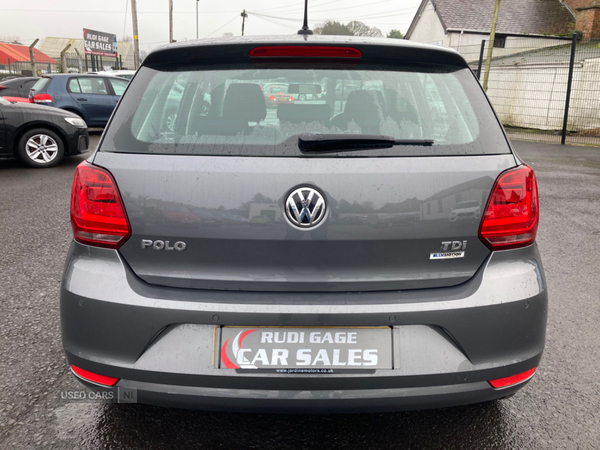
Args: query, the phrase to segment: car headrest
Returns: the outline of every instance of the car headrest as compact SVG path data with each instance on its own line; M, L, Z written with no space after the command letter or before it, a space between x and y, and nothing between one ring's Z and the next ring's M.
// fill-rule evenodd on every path
M229 86L225 95L223 107L223 117L239 119L243 119L252 122L258 122L262 120L266 117L266 102L261 88L258 84L250 83L236 83Z
M353 120L361 126L377 126L383 118L383 106L381 102L382 95L377 95L381 92L374 90L356 90L351 92L348 96L344 111L345 117L347 121Z
M321 122L329 120L331 116L330 106L326 104L280 104L277 108L277 116L280 121L285 121L294 123L309 122L317 121Z

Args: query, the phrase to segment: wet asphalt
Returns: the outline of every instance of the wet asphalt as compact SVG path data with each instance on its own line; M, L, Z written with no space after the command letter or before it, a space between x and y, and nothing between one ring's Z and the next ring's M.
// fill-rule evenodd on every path
M58 302L60 278L71 235L69 216L70 190L74 168L84 157L70 158L58 167L46 170L29 169L18 161L0 161L0 449L161 448L319 448L504 449L600 449L600 148L579 147L513 142L518 154L536 170L540 192L541 216L538 239L547 276L550 298L546 350L536 377L515 396L498 402L437 410L381 414L337 415L261 415L218 413L168 409L139 405L120 405L67 398L68 392L85 392L69 372L61 347Z

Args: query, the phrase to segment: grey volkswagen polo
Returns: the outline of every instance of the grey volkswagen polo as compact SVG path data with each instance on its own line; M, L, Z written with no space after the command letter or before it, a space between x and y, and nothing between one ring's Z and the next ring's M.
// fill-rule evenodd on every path
M127 89L92 156L75 170L70 211L74 237L67 258L61 290L62 338L69 365L82 384L100 391L137 393L137 402L214 410L342 412L432 408L495 400L510 396L532 379L544 349L548 291L536 240L539 213L535 174L514 152L481 87L464 59L454 50L394 40L301 35L284 37L215 39L169 45L150 53ZM479 205L477 218L450 220L464 201ZM269 102L262 87L272 83L284 86L286 101Z

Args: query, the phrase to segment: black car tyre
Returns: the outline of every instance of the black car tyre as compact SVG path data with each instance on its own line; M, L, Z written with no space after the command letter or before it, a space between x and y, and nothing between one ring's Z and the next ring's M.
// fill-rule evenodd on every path
M21 160L29 166L39 168L56 166L64 157L64 144L61 138L54 132L44 128L36 128L28 131L20 138L18 145L18 154Z

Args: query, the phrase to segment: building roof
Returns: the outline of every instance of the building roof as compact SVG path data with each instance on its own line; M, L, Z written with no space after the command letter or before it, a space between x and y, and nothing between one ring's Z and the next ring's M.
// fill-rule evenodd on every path
M501 0L496 32L502 34L566 35L573 32L575 22L575 16L560 0ZM440 20L445 32L465 30L489 34L496 0L423 0L406 34L408 39L425 7L431 1Z
M30 62L29 47L20 45L4 43L0 42L0 64L8 64L8 60L10 60L11 64L15 62ZM43 63L58 64L55 60L34 47L34 56L36 63Z

